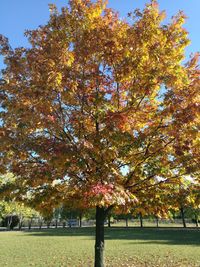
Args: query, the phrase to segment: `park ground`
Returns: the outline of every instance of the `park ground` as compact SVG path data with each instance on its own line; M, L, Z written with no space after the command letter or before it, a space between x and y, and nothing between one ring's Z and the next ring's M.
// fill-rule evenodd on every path
M105 239L106 243L105 248L106 267L161 267L200 267L200 231L197 229L185 229L175 228L171 229L165 228L151 229L146 228L142 229L138 228L105 228ZM15 267L27 267L31 266L42 267L93 267L94 247L94 228L83 228L49 229L41 230L0 232L0 266Z

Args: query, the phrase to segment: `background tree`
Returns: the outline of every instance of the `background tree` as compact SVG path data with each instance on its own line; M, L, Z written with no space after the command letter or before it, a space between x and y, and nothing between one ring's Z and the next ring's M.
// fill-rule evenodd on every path
M117 13L106 7L106 1L99 0L94 3L89 0L71 0L68 7L62 9L60 14L54 5L50 5L51 13L49 22L35 30L25 32L30 44L30 48L17 48L13 51L5 37L1 36L1 52L4 56L6 67L3 71L3 78L9 82L1 87L1 141L0 154L2 163L1 171L11 170L17 178L15 182L19 199L27 200L47 213L62 203L73 202L77 207L96 208L96 226L95 267L103 266L104 236L104 220L110 210L115 206L127 209L135 203L145 191L148 199L150 189L163 185L163 190L168 189L165 184L180 182L176 174L177 168L181 168L182 173L192 173L197 176L198 159L197 123L199 72L197 65L198 55L194 56L186 66L181 63L184 58L184 49L189 43L186 30L182 27L185 17L181 12L167 25L163 25L164 13L159 11L156 1L152 1L143 11L137 10L130 15L132 23L120 19Z
M183 177L183 181L184 182L179 185L174 186L171 190L171 192L169 198L169 202L171 203L171 207L173 208L177 208L179 210L183 224L183 227L186 228L186 216L192 218L193 216L197 226L198 226L198 222L199 204L199 185L190 180L187 179Z
M35 217L40 215L34 210L30 208L23 205L23 203L19 203L12 201L13 202L1 201L0 204L0 215L3 222L3 225L7 227L8 229L12 229L16 226L19 225L19 228L20 230L24 221L25 220L29 220Z
M64 203L60 209L60 217L65 220L68 220L68 224L71 228L71 223L69 222L73 219L76 219L80 221L78 223L81 228L82 224L82 220L83 214L83 210L79 209L73 208L73 206L68 204L69 205L64 205Z
M197 184L193 184L192 187L192 197L190 202L190 206L189 206L191 209L194 216L194 219L197 227L199 227L200 215L200 186Z
M53 217L56 229L58 226L59 221L60 223L61 217L62 207L58 207L60 208L55 208L53 212Z

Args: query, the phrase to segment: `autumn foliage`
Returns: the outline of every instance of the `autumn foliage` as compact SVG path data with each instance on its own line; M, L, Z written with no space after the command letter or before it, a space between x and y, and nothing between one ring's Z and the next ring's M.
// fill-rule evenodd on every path
M146 188L151 188L161 183L179 182L175 169L182 168L182 174L192 174L197 171L198 149L198 133L197 122L199 78L198 55L195 55L185 66L181 63L184 58L184 49L189 42L186 30L182 27L185 17L181 12L173 18L169 25L161 25L165 13L159 11L155 0L141 12L137 10L129 15L133 22L129 23L120 19L117 13L107 8L105 1L98 1L93 4L89 1L70 1L70 6L59 13L54 5L50 5L51 15L48 24L26 33L32 48L21 48L11 49L5 37L1 36L1 52L5 58L6 67L3 71L3 77L9 82L1 87L1 145L2 171L9 169L18 177L19 185L24 195L31 190L32 198L40 196L41 191L48 200L52 198L54 203L65 201L77 194L86 201L85 206L93 206L124 205L133 200L140 199L140 191Z

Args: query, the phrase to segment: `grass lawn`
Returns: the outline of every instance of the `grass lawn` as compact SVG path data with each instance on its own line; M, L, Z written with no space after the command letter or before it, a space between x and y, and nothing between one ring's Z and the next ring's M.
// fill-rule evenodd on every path
M105 234L106 244L106 249L105 254L107 267L120 267L124 266L129 267L133 266L138 267L148 266L153 267L159 266L160 267L187 267L200 266L200 231L190 229L148 229L130 228L126 229L120 228L106 228ZM94 228L74 228L68 229L53 229L38 231L37 230L22 232L15 231L11 232L0 232L0 266L17 267L30 267L28 266L45 267L93 267L94 239Z

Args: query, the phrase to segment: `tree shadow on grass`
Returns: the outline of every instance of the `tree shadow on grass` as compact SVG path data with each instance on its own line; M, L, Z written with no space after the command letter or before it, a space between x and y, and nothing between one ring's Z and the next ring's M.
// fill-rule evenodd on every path
M137 239L141 245L143 243L146 244L161 244L182 245L186 245L199 246L200 244L200 231L198 230L180 229L165 229L161 228L155 229L156 228L152 229L128 229L118 230L117 228L117 233L114 232L116 231L108 232L106 235L106 239L132 240L136 243Z
M73 228L68 228L46 229L34 229L22 231L25 233L32 236L80 236L93 237L95 234L95 228L93 227L83 227L85 228L71 227Z
M162 244L177 245L181 245L200 246L200 233L199 229L171 229L159 228L155 229L141 228L105 228L105 240L132 240L137 245L137 241L141 244ZM25 231L27 235L36 236L42 236L59 236L84 237L87 239L94 239L95 234L95 230L94 226L89 228L76 228L54 229L47 229L39 230Z

